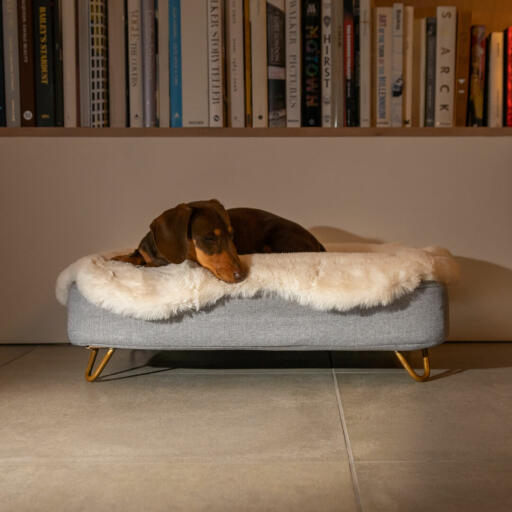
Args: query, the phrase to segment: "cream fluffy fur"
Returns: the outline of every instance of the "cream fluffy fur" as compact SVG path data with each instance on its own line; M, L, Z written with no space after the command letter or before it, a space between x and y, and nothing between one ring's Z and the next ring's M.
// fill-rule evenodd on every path
M332 244L326 253L256 254L240 257L250 270L247 279L237 284L229 284L219 280L208 271L191 261L154 268L136 267L131 264L107 260L115 253L83 257L68 267L59 275L56 286L56 295L61 304L66 305L69 288L75 281L79 290L91 303L117 314L148 320L165 319L184 311L196 311L225 297L253 297L259 295L275 295L316 309L345 311L356 306L370 307L388 304L400 296L412 291L424 280L433 280L446 283L454 282L458 277L458 266L448 250L436 247L420 249L409 248L396 244Z

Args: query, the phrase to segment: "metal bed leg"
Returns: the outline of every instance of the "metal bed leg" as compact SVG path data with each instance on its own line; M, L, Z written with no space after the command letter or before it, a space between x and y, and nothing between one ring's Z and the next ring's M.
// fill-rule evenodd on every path
M430 376L430 365L428 349L422 349L422 353L423 363L424 370L423 375L416 373L414 369L410 365L405 356L399 351L395 351L395 354L400 362L407 371L410 376L415 380L419 382L424 382L428 380Z
M100 348L92 347L86 347L91 351L88 364L85 373L85 377L88 382L92 382L96 380L100 375L112 356L115 350L114 348L110 348L104 356L96 370L91 374L99 349Z

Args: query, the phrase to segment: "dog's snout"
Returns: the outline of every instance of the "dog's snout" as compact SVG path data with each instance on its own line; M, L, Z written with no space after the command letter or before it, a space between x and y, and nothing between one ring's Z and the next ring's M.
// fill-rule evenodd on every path
M246 275L241 271L234 271L233 273L233 277L235 281L236 282L240 282L245 279Z

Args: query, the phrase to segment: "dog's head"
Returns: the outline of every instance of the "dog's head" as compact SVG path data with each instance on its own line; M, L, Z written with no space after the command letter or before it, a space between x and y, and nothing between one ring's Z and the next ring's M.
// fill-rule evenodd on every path
M150 227L157 249L166 260L171 263L180 263L187 259L195 261L210 271L218 278L229 283L241 282L246 277L247 273L243 267L233 242L233 229L227 212L218 200L213 199L208 201L198 201L179 205L164 212L152 222Z

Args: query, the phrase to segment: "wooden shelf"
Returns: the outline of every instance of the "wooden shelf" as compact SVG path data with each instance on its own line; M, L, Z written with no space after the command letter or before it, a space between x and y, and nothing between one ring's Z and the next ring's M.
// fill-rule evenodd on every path
M493 137L512 136L512 128L472 128L468 127L450 128L101 128L100 128L0 128L0 137L134 137L246 137L405 137Z

